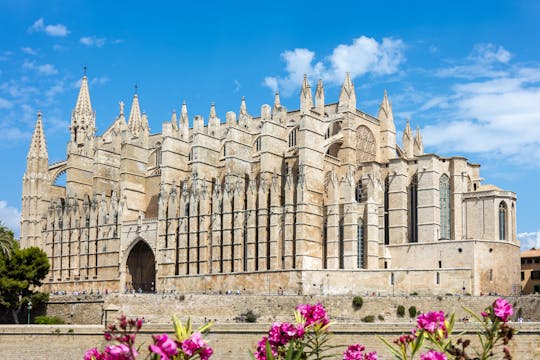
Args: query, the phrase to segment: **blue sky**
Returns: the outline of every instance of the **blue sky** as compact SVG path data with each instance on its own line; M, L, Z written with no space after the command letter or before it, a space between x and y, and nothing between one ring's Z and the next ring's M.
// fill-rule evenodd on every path
M0 179L0 219L17 232L21 203L21 180L37 110L42 110L50 163L64 159L71 111L76 101L79 79L87 65L92 102L97 118L98 133L102 133L113 121L118 112L118 101L124 101L129 108L136 83L142 109L147 112L152 132L161 132L161 125L186 99L190 116L201 114L207 118L211 102L215 102L219 116L224 120L226 110L239 111L241 96L246 96L248 112L258 114L263 103L272 103L274 90L280 90L282 103L290 109L298 108L300 82L305 72L313 84L320 78L324 79L327 101L336 102L345 71L351 72L356 88L359 108L375 116L384 90L388 89L398 130L402 132L407 118L422 131L426 152L466 156L472 162L481 164L484 181L516 192L518 196L518 233L524 247L540 246L540 221L537 212L540 196L537 184L540 173L540 60L539 34L540 3L533 1L443 1L259 2L205 2L13 1L0 0L0 162L5 170Z

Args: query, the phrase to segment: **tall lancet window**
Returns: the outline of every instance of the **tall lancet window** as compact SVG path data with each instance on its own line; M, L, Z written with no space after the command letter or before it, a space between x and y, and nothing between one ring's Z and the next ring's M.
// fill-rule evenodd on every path
M499 205L499 239L502 240L506 240L507 238L506 234L507 230L507 207L504 201L500 201L502 202Z
M418 243L418 183L418 178L416 173L412 179L409 186L409 243Z
M449 177L444 173L440 178L439 185L440 207L440 239L450 239L451 233L451 218L450 195L450 182Z
M363 201L362 186L362 179L358 180L357 185L355 191L355 201L359 203Z
M384 196L384 242L386 246L390 243L389 228L389 177L386 177L385 181Z
M288 139L288 146L291 147L295 147L297 144L297 131L298 127L295 127L290 131Z
M155 155L155 159L156 167L160 167L162 162L162 148L161 143L158 142L156 145Z
M364 224L363 220L360 218L358 219L357 234L357 268L361 269L366 267L365 266L365 253L364 251L365 247L364 234L365 236L364 229Z

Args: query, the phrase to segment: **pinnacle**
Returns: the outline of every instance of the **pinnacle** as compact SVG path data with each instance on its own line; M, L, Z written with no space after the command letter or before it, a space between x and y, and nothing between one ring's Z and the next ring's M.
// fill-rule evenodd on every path
M46 144L45 137L43 130L42 121L42 112L38 110L36 123L32 138L29 152L28 157L34 156L47 158L48 157Z

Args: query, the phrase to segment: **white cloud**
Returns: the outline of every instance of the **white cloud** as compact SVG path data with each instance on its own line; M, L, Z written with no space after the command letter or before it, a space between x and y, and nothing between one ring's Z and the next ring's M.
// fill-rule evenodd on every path
M518 232L517 237L521 244L521 249L522 251L531 249L532 248L540 249L540 230L536 231L538 232L527 232L519 233Z
M508 63L512 57L512 54L501 46L497 46L493 44L487 43L489 44L476 44L470 57L482 63L498 63L496 62L504 63Z
M315 53L308 49L300 48L284 51L281 56L285 63L286 76L270 76L265 78L263 84L275 91L280 90L284 96L288 96L301 85L305 73L312 79L322 78L325 82L332 84L340 84L348 71L353 79L368 73L375 75L386 75L395 73L399 70L399 66L404 60L405 43L399 39L385 38L380 42L366 36L362 36L353 40L352 44L341 44L334 48L331 54L314 63Z
M241 83L237 80L235 78L234 83L234 88L233 92L236 93L241 89Z
M439 117L440 121L427 125L423 130L423 138L426 146L430 146L443 153L457 152L470 154L475 153L485 156L514 161L520 163L526 162L531 166L540 167L540 128L537 124L540 120L540 65L535 66L511 63L512 55L501 46L490 44L475 45L470 55L453 67L439 70L435 75L453 77L461 79L451 87L450 93L433 95L418 108L418 112L425 112L429 116L433 114Z
M101 47L105 44L106 40L105 38L98 38L94 36L88 36L84 37L81 37L80 39L80 43L87 46L92 46Z
M0 199L0 220L11 230L15 233L15 237L17 238L19 237L20 223L21 212L16 208L8 205L6 201Z
M33 49L30 47L22 47L21 50L24 53L30 55L37 55L37 52Z
M0 109L9 109L13 107L13 103L12 102L0 97Z
M65 25L61 24L50 25L45 25L44 18L39 18L41 19L36 20L33 24L28 30L29 33L38 32L43 32L50 36L59 37L64 37L68 35L69 31Z
M37 65L34 61L30 61L26 60L23 63L22 68L25 70L33 70L38 72L39 74L48 76L57 74L58 72L54 65L50 64Z
M466 59L459 64L436 70L435 74L440 77L451 77L467 79L488 78L507 76L508 74L502 67L510 62L512 54L501 46L497 46L493 44L476 44L471 53Z
M100 77L92 78L90 82L91 85L103 85L109 82L110 80L107 76L104 76ZM79 88L80 86L80 80L79 82Z

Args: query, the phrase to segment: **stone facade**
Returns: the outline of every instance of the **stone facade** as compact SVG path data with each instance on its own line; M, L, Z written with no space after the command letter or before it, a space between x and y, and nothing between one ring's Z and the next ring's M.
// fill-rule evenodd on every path
M39 246L47 252L52 265L45 285L49 290L79 291L83 290L217 292L237 289L249 293L264 293L271 288L301 294L346 294L367 291L385 293L511 293L519 290L519 244L516 238L516 194L481 182L480 167L461 157L446 157L424 153L421 134L407 124L399 147L390 101L385 93L376 118L357 109L354 85L347 74L337 103L325 104L323 83L319 81L314 95L306 78L302 85L299 110L287 111L276 94L273 106L262 105L259 116L251 116L243 98L238 114L229 111L222 123L212 103L208 120L195 116L190 127L186 104L162 125L162 133L150 134L147 115L140 111L138 94L134 96L127 123L122 102L117 119L101 136L97 135L86 75L82 80L80 92L72 116L66 161L49 164L41 117L39 113L23 179L21 246ZM66 186L55 185L55 180L65 172Z

